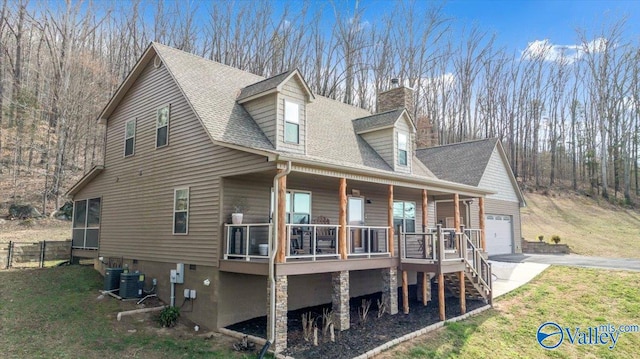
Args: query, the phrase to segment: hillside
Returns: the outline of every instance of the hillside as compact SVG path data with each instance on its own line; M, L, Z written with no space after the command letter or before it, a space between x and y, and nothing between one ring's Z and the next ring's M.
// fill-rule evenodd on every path
M640 212L615 206L603 201L597 201L593 198L565 191L546 195L535 193L526 193L527 207L522 209L522 234L525 239L536 242L538 235L544 235L545 241L549 242L552 235L560 235L561 242L569 245L573 253L587 255L606 257L633 258L640 258Z

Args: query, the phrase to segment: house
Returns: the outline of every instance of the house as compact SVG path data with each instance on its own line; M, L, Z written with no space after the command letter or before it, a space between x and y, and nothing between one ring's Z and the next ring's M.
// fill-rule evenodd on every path
M489 255L521 253L521 229L520 208L526 205L525 201L511 169L505 152L500 141L495 138L491 139L478 140L420 149L416 150L416 157L422 162L440 179L458 182L467 185L493 189L496 193L488 195L484 201L484 213L487 251ZM480 221L478 203L472 199L468 199L459 204L462 209L460 222L468 227L479 228ZM452 221L454 208L453 202L449 199L435 201L435 218L437 222L447 223Z
M491 300L490 268L484 257L483 226L463 229L456 219L447 231L436 226L435 201L452 200L457 204L474 199L482 212L482 199L494 191L437 178L415 155L415 127L406 106L409 89L399 86L380 94L377 114L313 94L299 71L294 69L267 79L152 42L97 119L107 127L104 165L95 167L67 192L74 199L73 256L95 257L97 270L120 265L145 274L147 282L157 278L157 295L166 302L182 303L184 288L197 292L192 311L184 315L202 326L214 329L267 314L269 339L277 352L287 347L287 311L331 302L336 330L349 329L349 298L380 292L391 314L398 312L398 288L418 283L424 305L430 298L431 276L437 278L439 294L444 295L445 280L458 290L463 313L467 295ZM232 223L231 214L239 209L243 207L243 223ZM439 299L440 315L444 320L444 301ZM406 295L402 296L404 311L409 310Z

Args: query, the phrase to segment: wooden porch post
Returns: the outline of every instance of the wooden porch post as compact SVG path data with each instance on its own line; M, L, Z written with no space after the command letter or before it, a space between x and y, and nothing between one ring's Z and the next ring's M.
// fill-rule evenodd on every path
M427 287L429 279L429 273L425 272L422 272L422 279L421 277L422 283L422 303L424 307L428 304L428 300L427 295L431 295L427 293ZM431 288L430 284L429 286L429 290Z
M340 225L338 233L338 247L341 260L342 259L348 259L347 240L347 198L347 187L346 178L340 178L339 193L339 201L340 205L339 212L339 225Z
M287 252L286 243L286 239L287 235L286 230L286 182L287 176L280 177L279 180L277 197L278 195L278 206L277 210L278 222L278 251L276 257L276 263L285 263L285 256ZM284 170L279 170L280 172Z
M406 270L402 270L402 284L403 304L403 310L405 314L409 314L409 308L408 287L408 274Z
M428 228L428 203L427 190L423 188L422 193L422 229L423 233L425 233L427 228Z
M458 273L460 285L460 302L461 314L465 314L466 312L466 300L465 279L465 271L461 271Z
M480 245L482 249L482 250L486 252L486 243L485 222L485 216L484 197L480 197L479 200L479 216L480 238Z
M459 231L460 227L460 211L459 198L459 194L455 193L457 194L454 194L454 226L456 233Z
M439 312L439 316L441 321L444 321L446 318L445 312L445 308L444 281L444 275L441 271L438 275L438 292Z
M454 196L454 233L458 233L460 229L460 209L459 198L459 194L455 193ZM457 236L453 236L452 240L457 251L459 249L458 246Z
M389 235L388 241L389 251L392 257L394 256L394 221L393 221L394 191L393 185L388 185L388 217Z

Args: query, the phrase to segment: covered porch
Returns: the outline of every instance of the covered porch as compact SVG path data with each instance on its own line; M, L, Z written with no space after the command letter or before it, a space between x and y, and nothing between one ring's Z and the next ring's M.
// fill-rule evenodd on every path
M457 204L461 199L472 199L481 203L485 192L471 187L457 191L458 184L446 183L442 186L405 180L400 176L385 178L331 171L311 167L295 166L287 173L282 165L278 170L224 178L222 189L222 257L220 267L221 272L267 277L273 269L275 285L272 290L267 280L268 292L275 291L276 311L274 315L276 351L286 348L286 312L304 306L324 305L328 294L331 299L337 331L348 329L349 297L381 291L388 308L397 308L399 287L407 288L407 271L424 273L423 277L444 272L459 273L465 270L466 250L461 247L469 243L480 252L482 237L482 228L467 229L458 220L450 229L437 225L434 208L436 198L449 198ZM243 212L243 223L230 223L235 203L248 203ZM304 284L311 296L302 293L300 287L291 288L289 283L298 283L297 278L310 278ZM307 298L304 303L299 303L290 296ZM272 268L269 262L271 254L275 254ZM276 184L274 180L276 173L280 174ZM321 294L318 288L325 288Z
M449 198L457 204L464 200L472 200L481 204L483 198L477 194L457 193L443 189L433 189L424 185L333 173L305 168L294 168L291 173L279 179L279 193L273 193L275 173L271 171L224 178L222 196L222 269L243 272L242 266L256 268L267 263L271 254L277 251L275 258L276 264L306 263L312 267L319 262L330 261L370 260L388 264L397 263L400 244L396 237L398 233L434 233L437 224L435 214L435 199ZM453 235L462 230L472 241L476 247L480 247L482 227L464 228L459 214L449 228L443 226L446 248L453 248ZM242 223L231 223L231 213L235 212L237 203L244 203ZM396 261L378 261L396 257Z

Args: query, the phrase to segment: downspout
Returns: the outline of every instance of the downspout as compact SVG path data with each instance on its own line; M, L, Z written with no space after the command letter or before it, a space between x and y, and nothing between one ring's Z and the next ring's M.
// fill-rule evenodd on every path
M274 195L274 208L272 236L272 250L269 257L269 270L270 294L270 309L269 322L268 324L271 330L265 347L267 347L273 343L275 339L275 310L276 306L275 301L275 257L278 251L278 216L277 212L279 199L278 195L279 185L279 179L287 175L291 172L291 161L288 161L286 165L286 169L275 176L273 181ZM264 351L264 348L260 355L264 355Z

